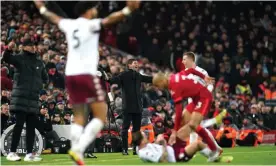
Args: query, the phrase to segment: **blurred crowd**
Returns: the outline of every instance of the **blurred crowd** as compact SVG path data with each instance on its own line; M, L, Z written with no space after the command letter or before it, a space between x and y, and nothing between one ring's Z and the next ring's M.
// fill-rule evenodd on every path
M151 53L147 58L142 57L138 58L141 74L151 75L161 70L165 72L173 72L183 69L180 60L184 51L192 51L196 53L198 65L208 71L210 75L216 77L216 83L214 93L214 103L207 118L211 118L219 114L222 108L227 108L232 123L236 124L239 129L250 123L256 127L265 130L276 129L276 90L275 86L276 76L275 35L276 30L275 23L276 11L270 3L254 2L252 6L245 2L229 2L225 4L221 2L144 2L141 11L144 21L143 27L153 46L149 48ZM1 53L5 50L9 42L13 42L17 45L13 48L14 53L22 52L22 42L28 38L35 43L37 55L44 61L49 77L50 83L41 90L39 99L40 107L38 111L39 119L48 130L52 130L51 125L69 124L73 121L72 112L72 106L68 101L68 95L65 89L64 71L67 58L67 45L64 34L55 26L42 19L31 4L27 10L22 10L21 2L2 2L1 10ZM170 130L173 126L173 117L174 113L173 104L167 91L161 91L149 84L144 84L141 88L143 95L143 110L142 126L153 124L155 135L162 133L170 134ZM1 63L1 127L2 131L16 120L9 110L11 95L13 74L15 70L13 66ZM115 76L126 69L126 61L134 56L103 44L100 45L99 50L101 56L99 66L110 77ZM122 99L119 85L106 85L108 90L113 92L115 99L111 104L113 109L109 114L113 118L106 118L112 121L111 128L115 128L115 121L119 129L122 122ZM116 48L116 33L110 29L105 29L101 41ZM134 36L130 36L128 44L135 52L138 44ZM110 4L110 8L116 6L114 2Z

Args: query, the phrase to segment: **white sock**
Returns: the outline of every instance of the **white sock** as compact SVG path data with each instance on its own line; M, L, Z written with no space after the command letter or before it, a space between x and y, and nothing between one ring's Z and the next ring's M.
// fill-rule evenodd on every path
M79 142L77 146L78 149L83 153L86 149L95 139L97 134L100 132L104 125L102 121L101 120L97 118L93 118L88 124L85 128L83 133L80 137Z
M190 144L196 141L197 141L198 137L198 134L196 132L192 132L190 135L190 141L189 139L190 143Z
M212 140L215 144L218 149L222 149L221 148L217 143L211 132L207 129L205 129L208 134Z
M201 126L205 128L212 126L215 124L216 124L216 119L214 118L210 119L204 120L201 122Z
M205 148L199 152L201 153L199 154L202 154L204 157L209 158L211 156L212 152L207 146L206 148Z
M79 125L80 124L73 123L71 126L71 127L70 131L71 129L70 137L71 143L71 147L73 148L78 144L80 137L83 132L83 128L84 130L83 126Z
M27 156L25 157L30 157L34 154L31 153L29 153L25 155Z

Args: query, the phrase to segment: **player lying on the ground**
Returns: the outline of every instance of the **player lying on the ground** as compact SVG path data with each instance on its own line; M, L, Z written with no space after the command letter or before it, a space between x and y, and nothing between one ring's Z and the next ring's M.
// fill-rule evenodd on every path
M208 158L213 157L214 153L208 148L208 146L201 141L196 141L191 144L187 145L186 143L181 146L175 144L174 146L167 145L167 143L163 136L164 135L158 135L157 139L156 139L155 143L149 143L144 133L143 133L139 131L134 133L133 134L133 141L137 146L138 144L137 150L139 158L144 161L149 162L168 162L172 163L179 162L187 162L199 151L204 156ZM218 161L225 162L231 162L234 158L230 156L228 157L224 157L220 160Z

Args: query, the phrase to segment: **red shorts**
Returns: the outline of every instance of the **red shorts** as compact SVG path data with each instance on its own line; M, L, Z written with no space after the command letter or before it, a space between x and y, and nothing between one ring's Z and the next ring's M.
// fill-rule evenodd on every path
M68 91L69 95L69 99L72 104L80 104L89 103L97 101L105 101L105 92L102 87L100 80L98 77L87 74L88 75L82 75L66 76L66 87Z
M185 146L175 143L177 144L175 144L172 146L174 150L175 157L177 162L187 162L194 156L188 156L185 150L185 148L187 144Z
M201 113L204 117L209 111L211 106L212 100L212 96L211 92L209 92L207 88L202 88L200 91L199 95L192 97L192 100L194 100L185 107L185 108L188 112L192 113L193 111Z

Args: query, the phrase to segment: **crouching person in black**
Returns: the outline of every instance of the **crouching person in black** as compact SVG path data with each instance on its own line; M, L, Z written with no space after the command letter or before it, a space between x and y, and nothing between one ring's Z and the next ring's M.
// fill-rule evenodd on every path
M47 104L45 103L43 103L40 108L40 114L38 118L39 122L39 126L38 124L37 128L41 134L45 139L46 144L45 149L43 152L44 153L51 153L52 151L53 144L54 142L59 140L59 138L57 134L53 129L50 117L48 111Z
M13 132L11 147L10 152L7 157L7 160L12 161L19 161L22 159L16 154L16 150L20 140L22 130L25 122L26 122L26 132L27 154L23 161L41 161L41 158L33 154L33 148L35 136L35 130L37 118L37 114L39 113L39 95L40 91L43 87L43 82L44 84L48 83L48 75L46 72L43 61L39 59L37 55L34 51L34 44L30 40L26 40L23 44L23 50L20 54L14 55L12 51L16 46L14 42L9 42L8 49L4 51L2 60L7 63L14 66L15 68L13 87L11 96L10 111L15 114L16 119L16 123Z

